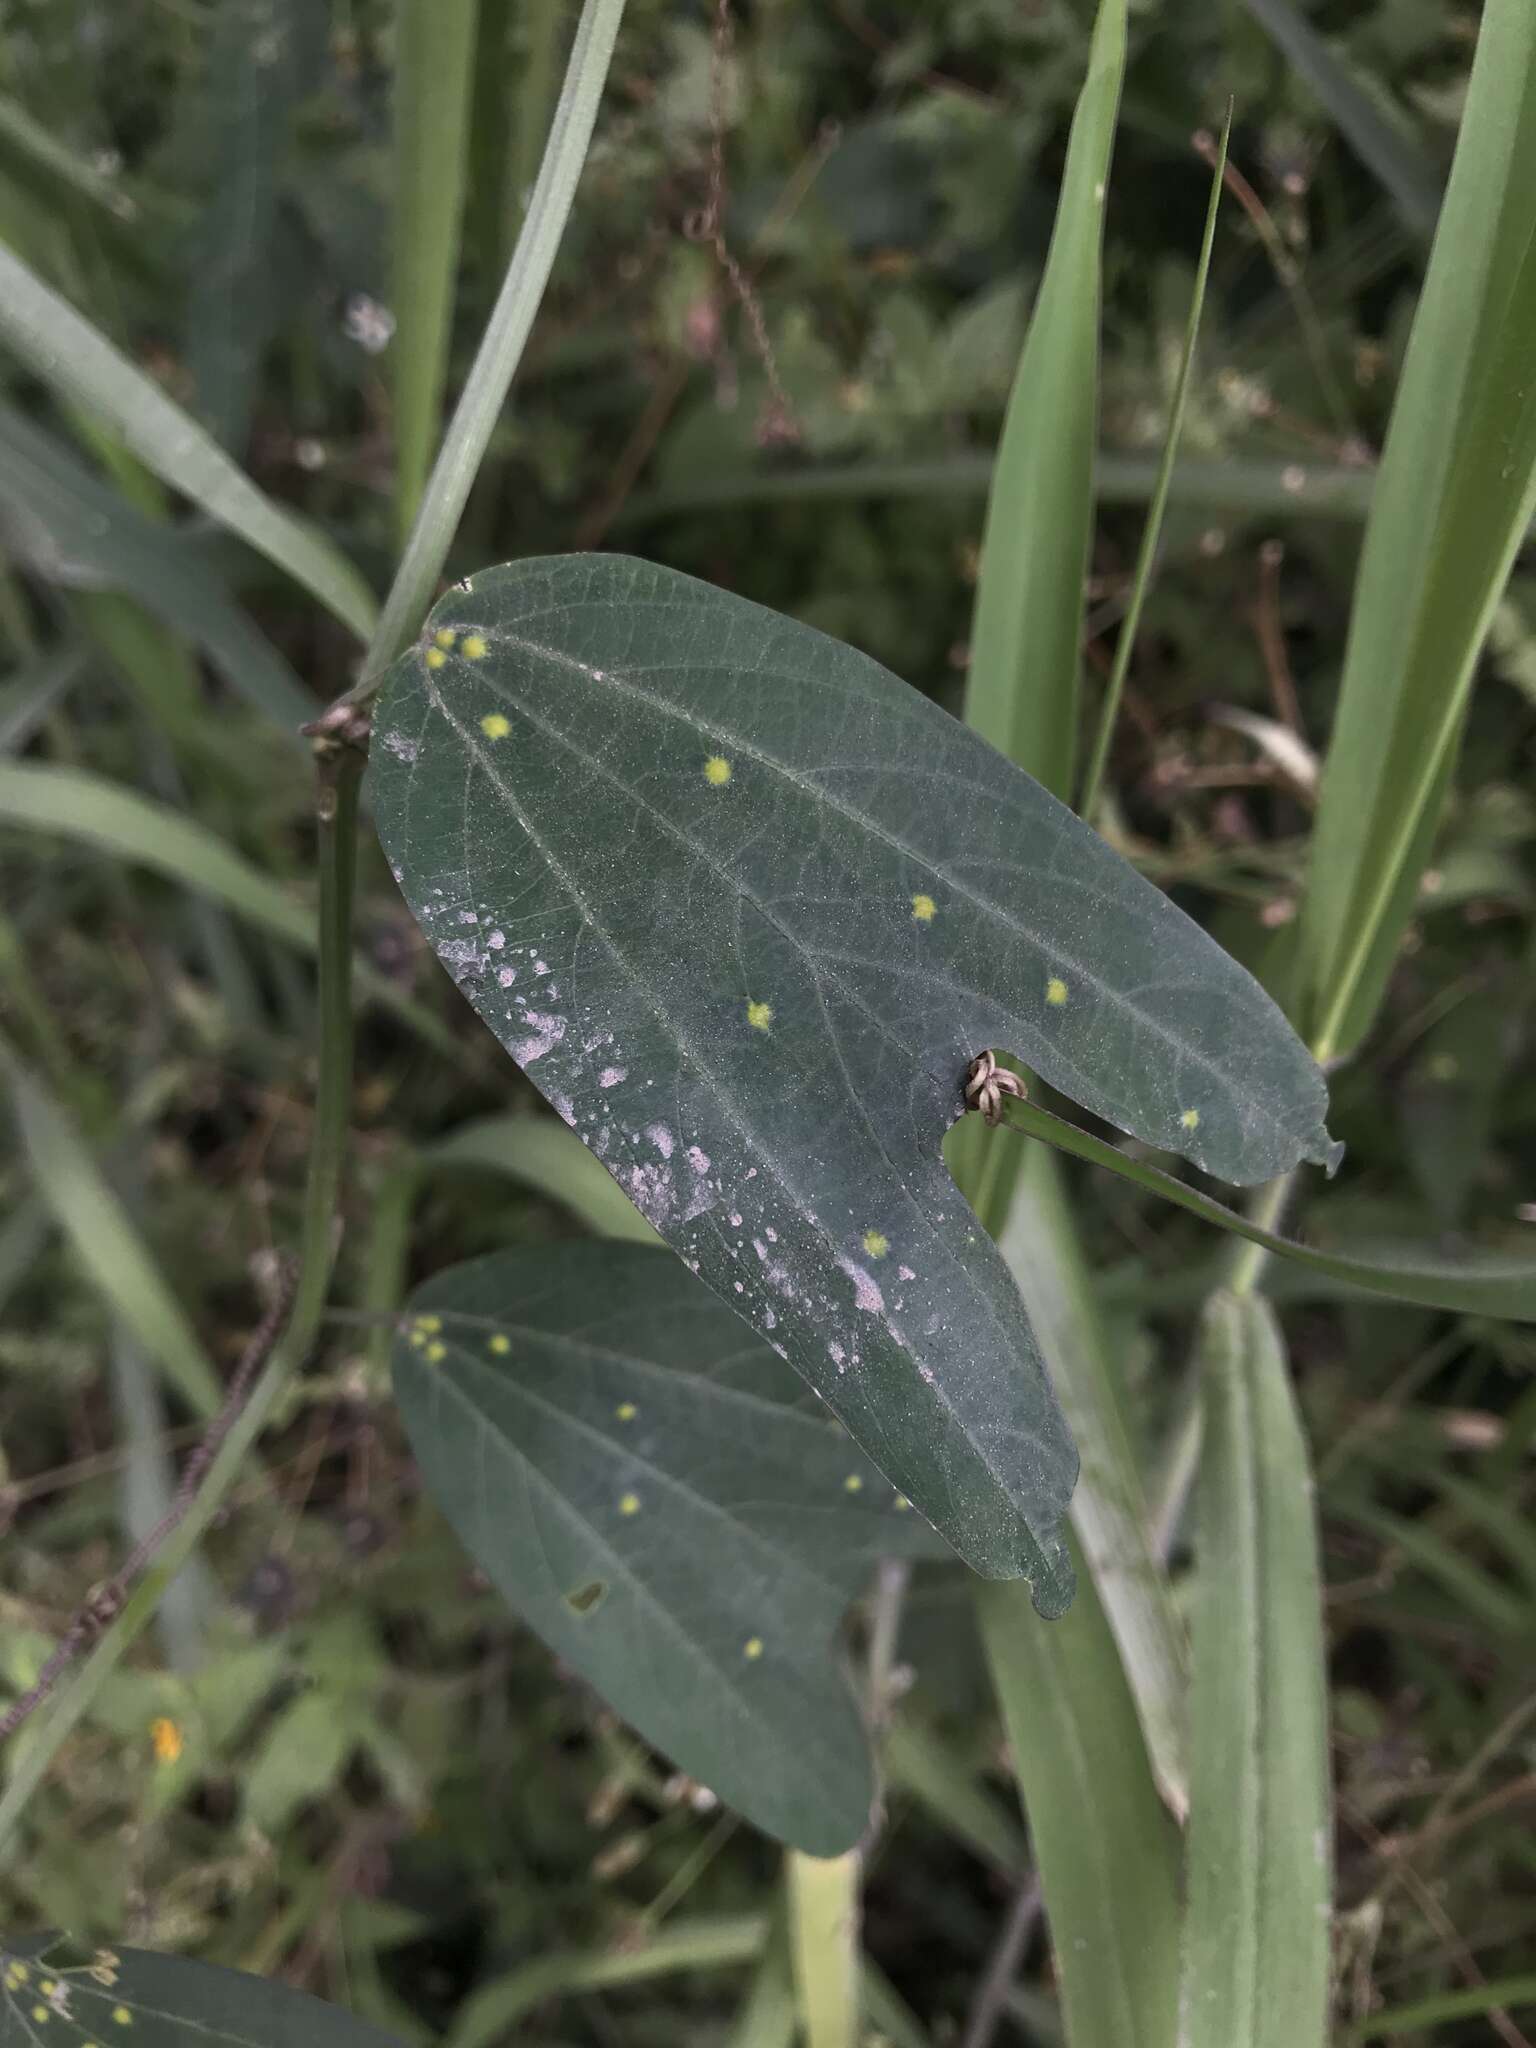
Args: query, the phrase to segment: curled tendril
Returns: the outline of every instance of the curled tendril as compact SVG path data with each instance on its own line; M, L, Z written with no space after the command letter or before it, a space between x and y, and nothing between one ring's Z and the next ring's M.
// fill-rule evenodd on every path
M964 1092L967 1109L981 1112L988 1126L995 1127L1001 1122L1004 1096L1023 1098L1028 1095L1024 1082L1010 1070L1000 1067L994 1053L985 1050L971 1061L967 1069Z

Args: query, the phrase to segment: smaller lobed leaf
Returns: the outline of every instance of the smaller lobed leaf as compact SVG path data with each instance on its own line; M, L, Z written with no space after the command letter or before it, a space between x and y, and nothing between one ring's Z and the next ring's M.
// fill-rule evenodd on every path
M839 1620L880 1554L942 1554L941 1542L805 1394L792 1374L665 1251L636 1245L579 1242L476 1259L435 1277L413 1295L392 1359L397 1398L427 1487L477 1562L539 1636L659 1750L766 1831L819 1856L848 1850L867 1826L874 1786L866 1732L832 1646Z

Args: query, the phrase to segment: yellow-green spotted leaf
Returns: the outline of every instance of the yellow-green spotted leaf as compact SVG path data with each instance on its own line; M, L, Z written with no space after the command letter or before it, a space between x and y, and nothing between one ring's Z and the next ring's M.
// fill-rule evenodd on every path
M0 1947L0 2048L210 2048L215 2042L223 2048L396 2048L393 2038L342 2009L284 1985L238 1971L144 1951L85 1947L67 1939L52 1936Z
M1229 1180L1262 1181L1305 1158L1331 1163L1322 1076L1258 984L1067 809L982 740L868 658L814 630L676 573L621 557L568 557L493 569L448 593L388 677L375 719L373 807L407 902L462 990L514 1057L682 1258L807 1378L895 1484L985 1576L1028 1576L1042 1611L1061 1612L1072 1584L1058 1529L1077 1466L1013 1281L949 1177L939 1151L974 1053L1003 1048L1096 1114Z
M766 1831L819 1856L848 1850L867 1827L875 1787L863 1722L834 1650L835 1627L882 1553L940 1555L943 1546L765 1346L663 1249L609 1242L576 1242L480 1258L436 1276L414 1294L392 1353L395 1392L426 1486L472 1555L527 1624L655 1747Z

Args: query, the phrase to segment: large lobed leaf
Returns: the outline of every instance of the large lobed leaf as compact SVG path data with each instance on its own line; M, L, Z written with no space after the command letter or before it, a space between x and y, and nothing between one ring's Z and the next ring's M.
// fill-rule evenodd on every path
M456 587L388 676L375 721L373 797L382 838L409 904L457 982L497 1035L674 1249L813 1384L887 1475L985 1576L1029 1576L1042 1612L1065 1608L1072 1580L1057 1527L1077 1465L1013 1282L944 1169L939 1142L961 1109L966 1063L984 1047L1006 1047L1066 1094L1128 1131L1236 1182L1267 1179L1305 1158L1331 1163L1322 1077L1258 984L1060 803L937 707L855 650L734 596L640 561L589 556L515 563Z
M821 1856L847 1851L867 1828L874 1791L868 1744L850 1689L830 1653L832 1633L880 1554L937 1554L939 1542L824 1415L795 1408L809 1398L791 1373L663 1249L606 1242L576 1242L477 1259L435 1277L416 1292L393 1352L394 1387L427 1486L473 1556L543 1640L660 1750L767 1831Z

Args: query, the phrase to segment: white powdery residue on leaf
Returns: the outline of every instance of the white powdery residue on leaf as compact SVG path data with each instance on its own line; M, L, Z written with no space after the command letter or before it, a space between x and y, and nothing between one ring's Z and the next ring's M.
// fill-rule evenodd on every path
M458 920L460 924L469 925L478 925L479 921L478 913L471 909L463 909L458 912Z
M900 1279L907 1282L911 1282L917 1277L915 1273L909 1266L903 1264L898 1267L898 1274Z
M770 1308L765 1308L762 1316L764 1327L770 1331L777 1326L777 1314Z
M497 929L491 931L486 942L492 950L502 950L505 945L505 935L501 930Z
M672 1173L668 1166L649 1163L637 1166L626 1165L615 1169L615 1176L632 1202L654 1228L661 1230L671 1215L674 1204Z
M535 959L534 964L534 972L536 977L547 975L550 971L547 963L541 959Z
M516 979L516 970L508 966L502 966L497 973L498 983L503 987L510 987Z
M473 975L483 974L487 963L485 953L476 941L469 939L440 940L436 946L440 958L456 982Z
M778 1234L776 1230L770 1226L766 1231L767 1240L771 1243L778 1243Z
M582 1041L582 1049L584 1053L590 1054L612 1043L612 1032L599 1032L588 1036Z
M856 1306L863 1311L876 1314L883 1314L885 1305L881 1289L865 1269L843 1256L838 1256L837 1265L854 1284Z
M419 743L398 732L388 732L380 736L386 749L406 763L415 763L419 749Z
M743 1221L742 1215L739 1212L731 1211L728 1219L732 1228L741 1228Z
M519 1065L526 1066L547 1054L565 1035L566 1021L563 1017L526 1011L521 1021L532 1027L532 1035L515 1043L511 1048L512 1055Z
M566 1124L574 1128L576 1123L576 1111L569 1097L562 1094L555 1094L549 1098L557 1113Z
M599 1087L605 1090L612 1088L622 1082L627 1076L627 1068L611 1066L604 1069L599 1076Z
M646 1135L655 1149L666 1159L670 1159L674 1148L674 1141L671 1133L665 1125L657 1123L648 1127Z
M695 1174L701 1176L707 1174L711 1165L710 1157L697 1145L693 1145L688 1148L686 1155L689 1164Z

